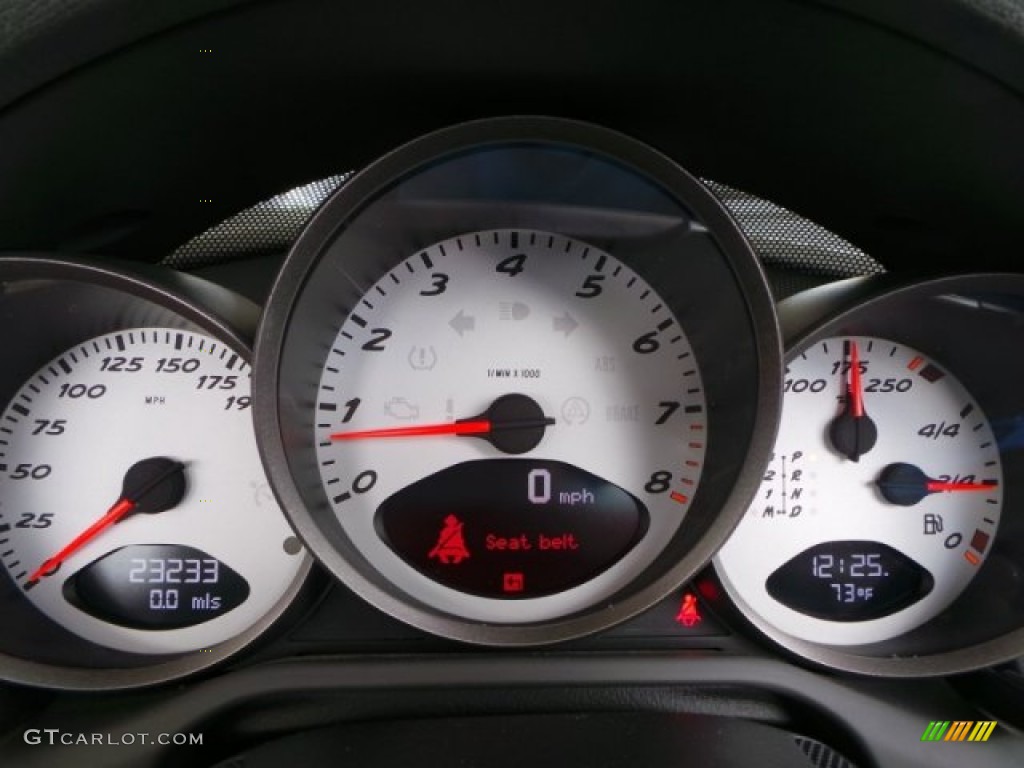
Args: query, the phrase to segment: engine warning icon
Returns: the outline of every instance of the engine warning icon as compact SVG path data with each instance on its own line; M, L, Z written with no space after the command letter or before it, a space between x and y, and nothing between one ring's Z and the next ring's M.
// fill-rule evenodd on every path
M454 515L449 514L444 520L444 526L439 534L438 541L428 554L428 558L436 558L441 563L447 565L457 565L470 556L464 540L463 523Z

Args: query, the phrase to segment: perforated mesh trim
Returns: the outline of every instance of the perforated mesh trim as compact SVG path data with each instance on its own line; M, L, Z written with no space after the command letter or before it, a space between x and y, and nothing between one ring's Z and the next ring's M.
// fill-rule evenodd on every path
M764 264L824 277L841 278L880 273L886 271L880 263L846 240L787 209L763 199L710 180L703 180L735 218Z
M828 278L833 279L884 272L882 265L849 242L787 209L720 183L704 180L707 185L734 217L763 263L772 269L773 288L778 299ZM286 252L319 206L354 174L348 173L326 178L286 192L241 212L184 244L164 259L163 264L179 269L195 269L260 255Z
M181 246L165 258L162 263L173 268L185 270L199 268L264 254L285 252L290 247L313 214L328 197L352 176L351 172L322 179L286 192L234 215Z
M795 741L800 748L808 758L815 768L855 768L857 767L842 755L823 743L806 737L795 737Z

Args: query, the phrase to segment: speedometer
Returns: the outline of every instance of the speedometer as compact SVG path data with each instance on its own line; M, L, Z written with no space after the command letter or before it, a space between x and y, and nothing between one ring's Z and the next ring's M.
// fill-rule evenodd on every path
M96 643L136 653L162 653L207 648L242 632L270 610L295 578L303 562L301 547L273 506L251 504L262 477L249 423L248 363L228 347L208 337L174 328L136 328L88 339L49 362L27 380L0 417L4 424L0 456L0 561L30 601L58 624Z
M254 385L257 430L271 481L297 530L324 564L363 597L403 620L441 635L487 644L547 643L599 629L647 608L706 562L736 520L736 501L750 495L773 433L778 402L778 339L769 297L754 256L720 206L698 182L642 144L591 126L549 119L509 118L468 124L425 137L385 157L348 183L326 204L293 248L268 303L257 342Z
M129 687L171 680L220 662L264 632L292 603L309 572L310 558L272 498L252 435L249 353L241 333L253 328L257 310L244 300L204 281L149 268L88 264L67 259L0 257L0 317L12 328L33 328L33 334L5 334L0 345L5 364L0 369L0 606L5 631L0 634L0 678L37 685L91 689Z

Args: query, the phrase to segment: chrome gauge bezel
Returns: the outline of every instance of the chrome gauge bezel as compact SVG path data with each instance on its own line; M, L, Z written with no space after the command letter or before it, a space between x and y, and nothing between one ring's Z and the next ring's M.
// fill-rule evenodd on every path
M787 362L814 345L832 337L872 336L888 339L933 357L962 383L993 424L1012 413L1024 385L1024 365L1000 366L1024 341L1024 327L1015 319L1024 308L1024 276L1009 274L964 274L937 278L887 275L842 281L798 294L780 303L778 309L786 343ZM770 624L737 593L718 558L714 562L718 578L743 617L774 642L813 664L870 676L923 677L956 674L1011 660L1024 654L1024 594L1010 582L999 583L1024 543L1024 523L1013 508L1024 491L1024 455L1018 460L999 446L1003 470L1003 506L999 529L977 574L959 596L938 615L906 633L884 641L842 646L796 638ZM984 343L970 344L971 333L983 333Z
M731 530L756 486L777 426L782 358L774 309L759 263L731 217L703 185L668 159L643 144L608 130L567 120L523 117L493 119L464 124L422 137L384 157L353 178L324 205L295 244L272 291L257 338L254 372L255 416L259 443L271 482L293 525L319 560L348 587L388 614L434 634L476 644L507 646L547 644L602 630L648 608L704 565ZM696 525L684 528L636 581L618 586L616 594L570 614L528 623L493 623L455 616L409 595L367 561L335 522L331 523L326 495L314 472L311 404L332 334L374 282L419 249L466 232L515 228L544 230L567 236L579 234L566 224L566 216L579 216L583 200L580 195L535 207L510 205L508 200L465 199L444 201L446 205L389 222L389 251L377 261L350 251L342 264L330 249L384 195L421 174L478 153L511 147L580 152L646 180L710 231L718 270L727 275L736 316L723 321L721 331L701 323L695 346L728 348L734 356L697 356L701 365L712 360L712 372L701 371L708 386L709 420L728 425L732 416L744 426L725 427L709 441L709 450L732 454L705 470L698 498L704 493ZM724 408L731 395L726 367L735 374L734 383L748 395L742 407ZM731 343L725 328L740 329ZM626 262L644 278L645 269Z
M8 397L43 363L73 346L103 333L139 327L139 323L200 333L217 340L244 359L252 359L249 343L259 312L251 302L206 281L161 268L91 259L87 261L61 255L28 253L0 256L0 286L7 290L61 290L78 299L61 306L57 317L35 315L33 333L3 345L6 350L20 349L19 362L4 371L3 390ZM66 630L27 603L4 572L2 579L3 600L17 611L17 620L8 614L3 620L18 622L18 647L0 651L0 679L38 687L71 690L121 690L167 683L220 664L256 640L278 620L295 601L308 580L313 559L306 554L293 581L268 612L240 634L200 652L153 655L120 651L95 645Z

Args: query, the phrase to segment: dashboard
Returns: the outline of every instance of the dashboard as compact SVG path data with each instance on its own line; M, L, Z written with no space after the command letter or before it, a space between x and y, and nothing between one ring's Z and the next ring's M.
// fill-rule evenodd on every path
M1020 268L1024 29L1015 3L888 5L782 1L463 9L443 2L415 8L317 2L185 2L147 14L124 0L11 7L0 56L0 652L0 757L8 765L250 765L408 764L904 766L1021 764L1024 651L1024 445L1021 416L1024 273Z

